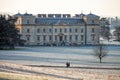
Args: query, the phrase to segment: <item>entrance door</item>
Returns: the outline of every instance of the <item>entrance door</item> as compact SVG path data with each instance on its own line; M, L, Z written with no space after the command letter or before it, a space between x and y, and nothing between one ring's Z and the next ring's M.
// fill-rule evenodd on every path
M59 40L62 41L63 41L63 36L59 36Z

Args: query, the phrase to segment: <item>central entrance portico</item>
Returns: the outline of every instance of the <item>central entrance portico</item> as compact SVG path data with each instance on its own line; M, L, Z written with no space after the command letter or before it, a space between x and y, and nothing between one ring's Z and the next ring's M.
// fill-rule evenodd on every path
M59 36L59 40L60 42L63 41L63 36Z
M57 41L62 42L64 41L64 34L62 33L60 33L58 34L59 40Z
M59 40L58 38L58 44L61 45L65 45L65 44L64 40L65 42L64 37L65 35L63 33L59 33L58 36Z

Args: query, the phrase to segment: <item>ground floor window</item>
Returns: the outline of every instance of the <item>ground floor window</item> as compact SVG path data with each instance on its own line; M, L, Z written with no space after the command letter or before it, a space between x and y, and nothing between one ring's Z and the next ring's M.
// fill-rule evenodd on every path
M30 41L30 35L26 35L27 42L28 41Z
M52 40L52 36L50 35L49 37L49 41L51 41Z
M72 35L70 35L69 38L70 42L72 39Z
M65 42L67 39L67 35L65 35L64 38Z
M57 41L57 36L55 36L55 41Z
M40 41L40 36L37 36L37 41Z
M95 34L91 34L92 41L96 40L95 39Z
M46 40L46 36L44 34L43 39L45 42Z
M83 41L83 37L85 36L81 35L81 41Z
M78 41L78 35L75 35L75 40Z

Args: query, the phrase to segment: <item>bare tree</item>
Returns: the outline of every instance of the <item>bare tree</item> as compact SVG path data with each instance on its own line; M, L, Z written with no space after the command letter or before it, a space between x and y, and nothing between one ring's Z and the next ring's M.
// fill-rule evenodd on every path
M96 48L94 50L95 55L98 59L99 58L101 64L103 58L106 56L107 56L108 51L105 46L104 44L98 44Z

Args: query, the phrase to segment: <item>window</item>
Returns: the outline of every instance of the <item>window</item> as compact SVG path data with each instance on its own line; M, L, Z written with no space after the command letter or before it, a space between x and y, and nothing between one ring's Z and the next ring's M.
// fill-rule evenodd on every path
M61 34L62 30L60 27L60 32Z
M52 29L49 29L49 32L52 33Z
M64 33L68 32L67 31L66 27L64 30Z
M30 35L26 35L27 42L28 41L30 41Z
M92 20L92 24L94 24L94 20Z
M52 36L49 36L49 41L53 40L52 39Z
M78 31L76 27L75 31L77 34Z
M94 41L95 37L94 39L94 35L92 38L92 41Z
M27 33L30 33L30 29L27 29Z
M55 40L57 41L57 36L55 36Z
M72 31L71 27L69 30L70 34Z
M45 27L43 30L43 33L47 32L46 31Z
M37 33L40 33L40 29L37 29Z
M83 41L83 35L81 35L81 41Z
M40 36L37 36L37 41L40 41Z
M67 39L67 36L65 34L64 38L66 42Z
M55 27L55 33L57 33L57 29Z
M95 34L91 34L92 41L96 40L95 39Z
M69 38L70 42L72 39L72 35L70 35Z
M78 35L75 35L75 39L77 42L78 38Z
M94 33L94 28L92 28L92 33Z
M45 42L46 40L46 36L44 34L43 39Z
M29 20L27 20L27 24L29 24Z
M83 33L83 27L81 30L81 33Z

